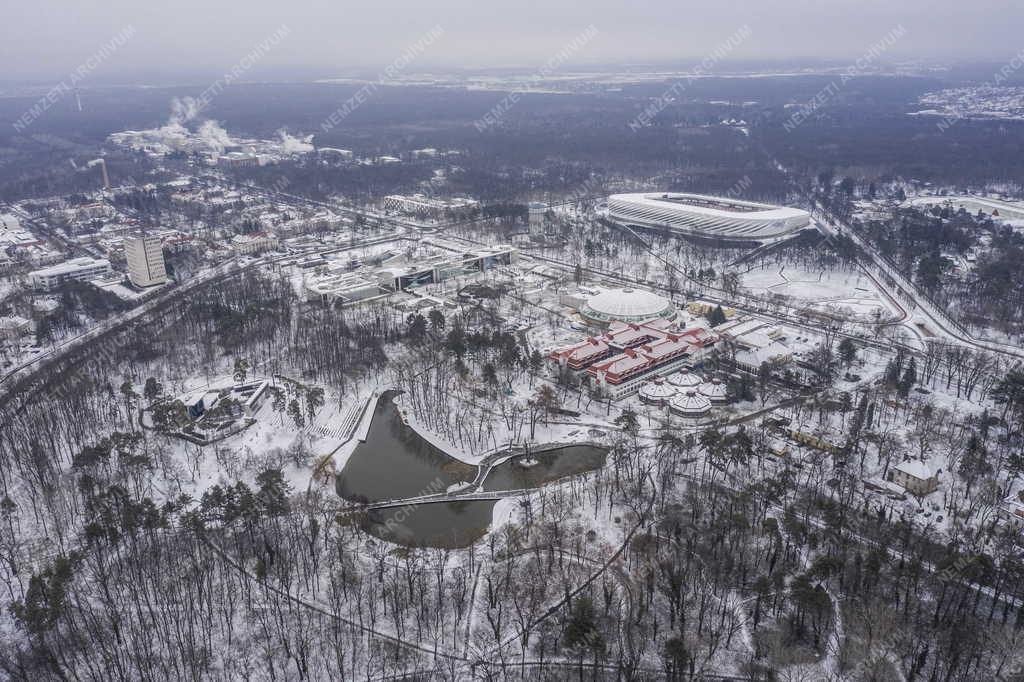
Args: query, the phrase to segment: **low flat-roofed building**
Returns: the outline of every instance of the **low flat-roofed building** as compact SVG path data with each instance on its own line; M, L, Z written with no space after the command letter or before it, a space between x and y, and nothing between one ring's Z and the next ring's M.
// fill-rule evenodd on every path
M237 235L232 238L230 244L233 251L240 255L251 255L260 253L265 251L278 249L280 244L279 239L271 233L265 232L251 233L253 234Z
M375 271L382 284L397 291L426 284L435 284L457 277L486 272L496 267L514 264L518 257L518 250L510 245L504 244L466 250L462 249L437 251L427 255L408 257L404 255L393 255L383 260L380 267Z
M9 213L0 214L0 231L16 231L20 229L20 222L17 217Z
M20 229L10 229L12 230L0 231L0 248L15 247L29 247L43 245L42 241L29 231Z
M605 290L605 288L580 286L576 286L568 289L559 294L559 304L578 311L587 301L590 298Z
M374 275L350 271L345 266L334 265L328 267L321 272L307 276L304 283L304 292L308 301L318 300L327 303L337 303L348 305L384 298L393 293L381 285Z
M783 342L786 337L784 330L760 319L743 317L731 320L716 327L714 331L733 344L735 350L734 357L737 368L750 373L756 373L764 362L777 367L789 363L793 357L793 350Z
M0 338L7 339L16 339L32 331L32 324L31 320L18 316L6 316L0 318Z
M414 194L412 195L387 195L384 200L384 207L386 211L390 211L409 214L421 214L435 216L453 213L463 213L471 211L479 206L479 202L473 199L459 198L443 198L429 197L423 194Z
M351 160L355 157L351 150L331 147L321 147L316 151L320 156L337 158L345 160Z
M87 281L99 278L111 272L110 263L107 259L95 259L88 257L74 258L46 268L33 271L29 273L29 281L33 288L45 291L52 291L65 282L70 280Z
M218 166L231 168L250 167L255 167L261 165L260 159L256 154L241 152L230 152L220 156L217 160Z
M726 306L720 306L720 304L702 300L694 300L687 303L687 311L694 316L707 316L717 307L721 307L727 320L734 318L737 314L736 310Z
M1017 530L1024 528L1024 503L1019 496L1006 499L999 509L998 513L1003 523Z

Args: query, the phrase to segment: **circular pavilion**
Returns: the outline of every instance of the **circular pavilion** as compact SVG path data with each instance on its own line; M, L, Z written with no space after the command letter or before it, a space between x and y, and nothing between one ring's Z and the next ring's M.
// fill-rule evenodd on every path
M639 393L640 400L646 404L664 406L677 392L676 388L659 378L643 384L640 388Z
M686 418L698 418L708 413L711 409L711 403L709 399L696 391L691 389L677 394L670 400L669 405L672 412Z
M726 385L717 378L701 384L698 390L700 394L707 398L712 404L723 404L728 403L728 394Z
M699 386L703 383L703 379L698 375L688 371L682 371L671 375L667 380L669 384L683 390L697 390Z
M614 321L629 323L640 323L658 319L675 319L676 309L670 300L652 292L640 289L623 288L621 289L609 289L590 297L579 310L579 314L589 322L598 325L607 325Z

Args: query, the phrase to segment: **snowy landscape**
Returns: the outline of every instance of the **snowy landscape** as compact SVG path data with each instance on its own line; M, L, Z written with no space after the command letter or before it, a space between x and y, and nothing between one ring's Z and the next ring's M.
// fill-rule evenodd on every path
M336 9L262 4L193 8L91 6L75 17L44 4L11 19L9 75L0 86L0 300L0 681L636 680L786 682L1024 682L1024 102L1020 55L1004 55L1005 32L1024 20L1016 8L944 8L957 22L913 0L886 10L775 6L788 35L762 6L729 7L727 22L708 8L488 7L485 15L432 3ZM126 26L71 72L72 19L91 40L98 24Z

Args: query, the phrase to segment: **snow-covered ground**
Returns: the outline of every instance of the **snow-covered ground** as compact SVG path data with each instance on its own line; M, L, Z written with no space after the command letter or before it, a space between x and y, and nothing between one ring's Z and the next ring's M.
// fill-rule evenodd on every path
M782 265L770 263L756 264L741 274L741 285L753 293L783 296L792 299L793 305L809 308L863 322L871 322L892 316L897 313L877 289L871 280L859 270L843 268L809 268L791 265Z

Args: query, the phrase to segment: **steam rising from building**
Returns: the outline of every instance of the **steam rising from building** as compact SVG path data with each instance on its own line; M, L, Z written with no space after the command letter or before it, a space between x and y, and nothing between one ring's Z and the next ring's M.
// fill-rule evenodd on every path
M230 136L224 128L216 121L211 119L203 121L197 132L200 139L208 146L210 150L219 153L223 153L227 147L232 146L233 142Z
M285 129L281 129L277 132L281 139L281 151L286 154L295 154L308 153L314 151L314 146L312 142L313 135L311 134L300 138L290 135Z
M157 128L139 131L125 131L111 134L107 140L116 145L157 155L180 152L205 156L209 163L215 163L221 158L227 156L251 158L258 161L260 165L286 157L314 152L311 135L301 136L292 135L283 129L278 131L278 139L263 140L232 137L217 120L202 117L203 109L202 103L193 97L173 97L170 103L170 114L165 124Z

